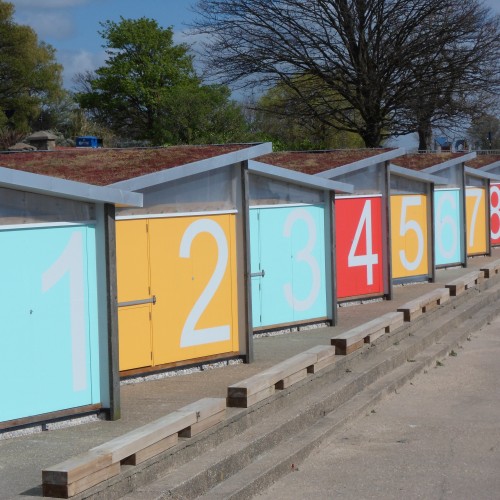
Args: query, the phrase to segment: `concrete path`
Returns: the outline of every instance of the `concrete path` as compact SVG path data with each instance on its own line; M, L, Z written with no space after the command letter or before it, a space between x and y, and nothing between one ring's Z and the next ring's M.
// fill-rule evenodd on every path
M384 499L422 499L485 500L500 499L500 315L492 323L478 332L471 332L470 342L464 342L461 349L432 368L421 374L395 394L390 396L359 419L334 435L302 464L294 464L294 471L276 483L258 498L273 500L316 499Z
M393 301L374 302L339 308L339 323L336 327L323 328L274 337L260 338L255 341L255 363L249 365L241 364L191 373L187 375L166 378L121 387L122 417L120 421L112 422L96 420L81 425L20 436L9 439L0 439L0 499L41 497L41 470L74 456L113 438L154 420L203 397L225 397L228 385L244 379L276 363L318 344L329 344L331 337L387 312L396 310L398 306L454 279L484 264L500 258L500 248L495 248L491 257L484 256L469 259L468 269L457 268L438 271L436 283L424 283L395 287ZM231 415L232 408L227 413Z

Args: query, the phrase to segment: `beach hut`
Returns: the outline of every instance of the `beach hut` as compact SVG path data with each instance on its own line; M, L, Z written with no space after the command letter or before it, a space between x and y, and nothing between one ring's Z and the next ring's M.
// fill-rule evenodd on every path
M489 199L490 241L491 246L500 246L500 155L485 154L481 154L478 152L477 156L474 160L467 162L467 166L473 168L478 169L490 176Z
M259 161L249 161L248 197L249 213L249 234L251 265L252 331L288 328L293 325L320 323L334 324L336 320L336 302L334 288L334 214L333 209L335 192L352 193L352 186L345 183L337 182L275 166ZM273 154L261 158L273 158Z
M2 318L0 360L0 431L77 416L105 412L108 418L115 419L120 417L118 368L116 304L112 299L116 284L114 264L114 204L142 204L142 195L121 190L95 186L7 168L0 167L0 309ZM0 156L0 165L14 163L22 159L14 153Z

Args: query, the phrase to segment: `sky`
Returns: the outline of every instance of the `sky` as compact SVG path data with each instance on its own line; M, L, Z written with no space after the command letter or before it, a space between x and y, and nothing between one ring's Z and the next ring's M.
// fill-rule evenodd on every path
M72 78L76 73L95 69L105 62L105 54L102 46L103 40L98 33L101 29L100 23L108 20L119 21L120 17L135 19L142 17L154 18L162 27L173 26L176 43L185 42L189 43L190 39L185 34L188 29L187 24L195 17L190 7L195 4L195 0L6 0L15 5L15 14L14 19L16 23L31 26L36 32L40 40L50 44L56 49L56 58L64 67L63 79L65 88L72 89Z
M194 38L188 36L189 24L195 16L191 9L197 0L6 0L14 4L16 10L14 19L17 23L31 26L36 32L40 40L48 43L56 49L56 59L64 66L63 79L65 88L72 90L74 86L72 81L75 74L95 69L103 65L105 60L105 53L102 47L103 41L98 32L102 29L100 23L108 20L119 21L120 17L135 19L142 17L154 18L162 27L172 26L175 34L174 39L176 43L194 43ZM485 4L500 14L500 0L484 0ZM415 144L415 136L402 140L398 140L398 145L412 148Z

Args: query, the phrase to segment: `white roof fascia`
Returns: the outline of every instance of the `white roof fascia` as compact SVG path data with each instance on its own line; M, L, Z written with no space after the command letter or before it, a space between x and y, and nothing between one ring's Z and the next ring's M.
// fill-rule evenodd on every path
M110 187L125 189L129 191L136 191L183 178L217 169L252 159L272 152L272 143L268 142L254 145L232 152L162 170L130 179L110 184Z
M479 169L480 171L484 171L488 172L494 170L500 169L500 161L497 161L487 165L480 168Z
M466 174L471 176L485 179L496 180L496 181L500 180L500 175L495 174L477 169L469 167L465 167L465 170L464 170Z
M398 166L391 163L389 167L391 175L396 175L408 178L409 179L421 182L439 184L447 184L447 180L441 177L427 173L423 171L417 171L403 167Z
M383 153L360 160L335 168L334 168L315 174L315 176L329 178L337 177L369 166L391 160L406 154L406 150L402 147L397 149Z
M464 155L457 158L453 158L444 162L432 166L421 170L428 173L433 174L461 163L465 164L468 161L475 159L477 155L473 152Z
M354 187L350 184L324 179L314 175L307 174L260 162L250 159L248 167L249 172L263 176L279 180L296 184L310 188L346 193L353 193Z
M122 190L103 186L99 186L43 175L22 171L12 169L4 167L0 167L0 186L13 189L64 198L77 200L87 202L96 202L116 204L128 206L139 207L143 207L143 198L142 194Z

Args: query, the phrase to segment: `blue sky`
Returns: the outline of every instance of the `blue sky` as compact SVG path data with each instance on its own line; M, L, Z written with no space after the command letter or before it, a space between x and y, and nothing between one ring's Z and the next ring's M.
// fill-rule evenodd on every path
M15 22L30 25L37 32L39 39L51 44L57 51L57 58L64 68L64 83L67 88L72 88L72 78L75 73L95 69L104 63L105 55L101 46L103 41L98 33L101 29L99 23L108 20L118 21L121 16L128 18L138 18L143 16L156 19L162 27L173 26L176 34L176 42L194 42L192 38L185 36L189 22L195 17L191 10L196 0L8 0L16 6ZM500 13L500 0L485 0L493 9Z
M187 30L187 24L193 17L190 7L194 4L194 0L26 0L6 0L15 5L15 21L20 24L30 25L37 32L39 39L52 45L57 51L57 58L64 68L64 83L67 88L71 88L73 75L78 72L95 69L104 63L105 55L102 46L103 41L98 33L101 29L99 23L108 20L118 21L120 17L131 18L147 17L156 19L162 27L173 26L176 34L175 42L188 41L183 33Z

